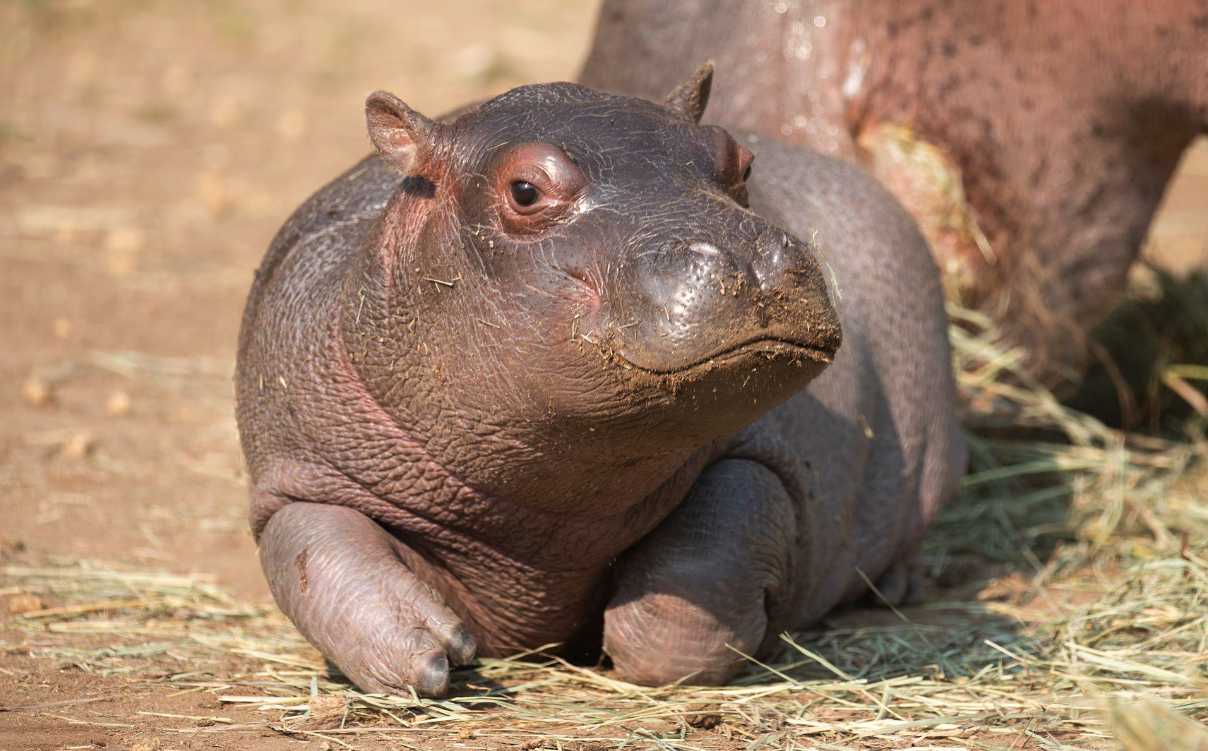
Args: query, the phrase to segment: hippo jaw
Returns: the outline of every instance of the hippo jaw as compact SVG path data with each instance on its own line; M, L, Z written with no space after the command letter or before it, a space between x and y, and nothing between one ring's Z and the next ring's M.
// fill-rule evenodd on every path
M623 368L634 369L656 376L678 375L687 378L697 374L737 365L751 365L763 361L782 360L794 363L810 362L825 366L831 363L837 350L833 348L820 348L780 339L763 338L741 343L725 350L688 364L662 368L642 365L626 358L624 354L618 353L617 358Z

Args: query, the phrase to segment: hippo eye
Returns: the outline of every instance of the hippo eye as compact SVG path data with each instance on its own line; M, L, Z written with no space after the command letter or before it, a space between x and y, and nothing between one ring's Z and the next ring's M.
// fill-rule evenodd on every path
M562 147L551 143L534 142L525 143L508 150L496 152L489 167L497 176L491 192L493 196L497 196L499 217L505 230L515 234L537 234L571 218L578 199L587 186L586 177Z
M532 206L539 200L541 192L538 188L529 182L522 181L518 181L511 184L511 195L514 202L521 207L528 207Z

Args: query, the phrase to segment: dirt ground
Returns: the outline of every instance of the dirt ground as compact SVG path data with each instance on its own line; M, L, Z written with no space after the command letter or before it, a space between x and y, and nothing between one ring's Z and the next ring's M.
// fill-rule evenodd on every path
M176 572L206 572L249 599L267 596L245 521L247 491L233 419L230 381L238 323L253 271L277 228L302 199L368 151L360 106L368 90L385 87L430 116L525 82L571 79L584 55L595 4L592 0L422 2L418 0L174 0L8 0L0 9L0 561L26 563L62 557L99 559ZM209 693L170 696L168 689L132 689L126 682L33 663L12 650L0 656L0 707L39 705L40 713L0 711L0 749L45 749L134 743L139 732L73 724L54 716L88 702L116 719L139 710L198 717L220 712ZM1149 256L1179 273L1208 265L1208 146L1194 148L1155 225ZM303 740L256 732L241 748L296 748ZM221 714L234 722L251 721L252 713L222 707ZM202 731L191 740L194 748L213 745Z

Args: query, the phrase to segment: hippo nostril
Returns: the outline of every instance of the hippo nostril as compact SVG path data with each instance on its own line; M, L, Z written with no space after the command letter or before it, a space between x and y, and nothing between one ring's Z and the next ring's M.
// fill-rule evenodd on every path
M752 258L751 267L760 289L767 290L787 283L794 288L807 280L811 273L808 250L793 237L781 232L762 234L757 243L757 251Z

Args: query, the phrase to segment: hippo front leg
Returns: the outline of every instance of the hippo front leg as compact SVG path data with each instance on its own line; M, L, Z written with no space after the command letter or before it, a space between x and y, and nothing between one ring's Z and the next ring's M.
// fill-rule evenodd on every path
M660 685L683 679L696 684L724 684L744 662L735 649L752 656L767 636L770 621L778 625L777 613L787 594L797 526L794 504L780 477L761 463L746 459L724 459L708 467L677 509L617 563L617 591L605 614L604 647L624 679L641 684Z
M464 665L475 656L475 641L460 621L435 592L413 574L403 562L403 544L369 518L350 508L298 502L287 505L270 517L260 540L260 560L276 602L304 635L359 688L370 693L404 693L410 685L422 696L437 697L447 690L450 665Z

